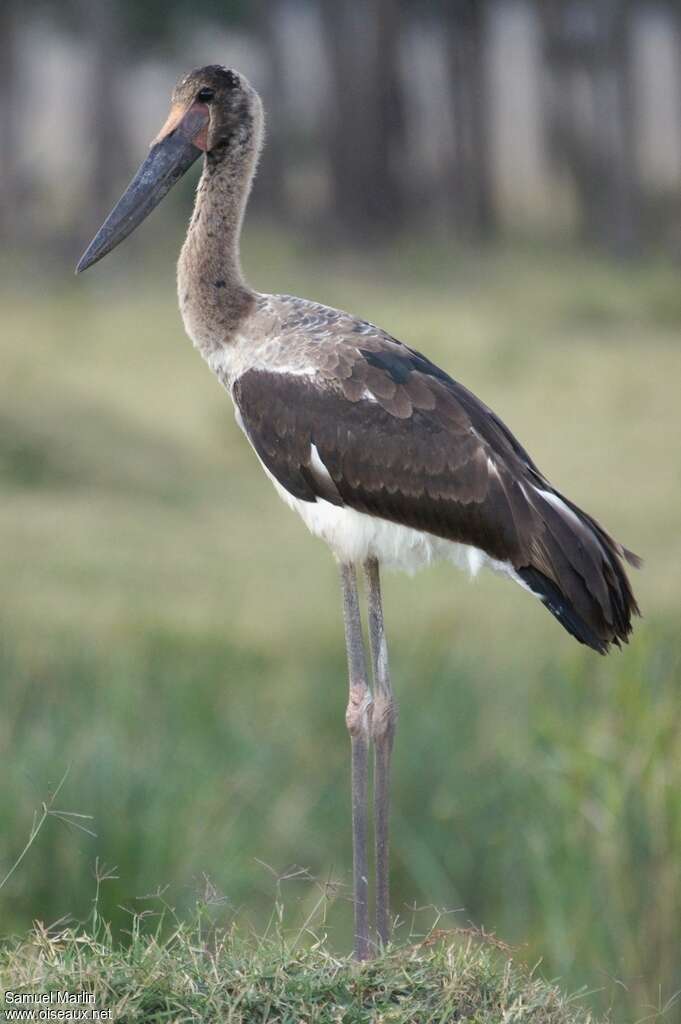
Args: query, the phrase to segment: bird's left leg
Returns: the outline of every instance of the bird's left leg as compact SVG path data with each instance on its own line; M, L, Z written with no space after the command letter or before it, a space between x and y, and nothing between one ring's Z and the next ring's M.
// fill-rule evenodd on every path
M390 929L389 886L389 818L391 757L397 722L398 711L390 680L387 645L385 634L378 560L370 557L364 564L368 595L368 621L374 685L374 697L371 721L371 733L374 744L374 810L375 832L376 908L376 929L380 941L384 946L388 942Z
M367 960L370 956L368 890L368 766L370 736L371 696L367 681L366 660L362 632L355 566L344 562L340 567L349 680L349 697L346 712L346 723L351 742L354 909L354 955L357 960Z

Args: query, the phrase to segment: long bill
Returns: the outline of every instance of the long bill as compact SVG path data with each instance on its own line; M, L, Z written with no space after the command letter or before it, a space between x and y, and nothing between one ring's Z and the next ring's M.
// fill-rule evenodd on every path
M76 268L76 273L82 272L109 253L138 227L202 153L209 113L205 104L195 103L185 112L173 110L161 133L153 143L147 157L123 194L85 251Z

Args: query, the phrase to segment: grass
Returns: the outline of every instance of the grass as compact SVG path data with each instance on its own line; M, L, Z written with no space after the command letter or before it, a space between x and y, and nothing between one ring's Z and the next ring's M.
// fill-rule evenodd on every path
M264 937L246 936L236 928L218 930L199 916L194 924L178 923L165 939L160 928L150 931L144 919L133 917L127 944L116 944L101 922L96 936L81 929L36 927L25 940L0 947L0 984L5 992L44 993L54 992L89 993L92 1008L110 1011L110 1019L126 1024L137 1022L232 1022L236 1024L281 1024L288 1022L355 1024L448 1024L453 1020L478 1024L597 1024L581 999L566 997L560 990L511 960L488 940L438 930L399 948L390 948L372 962L361 966L333 952L314 934L305 946L276 928Z
M283 873L292 862L345 884L350 868L344 665L335 569L326 551L276 499L234 424L228 401L181 333L170 270L136 262L134 243L128 257L82 279L25 280L2 294L4 351L0 395L0 530L3 564L0 580L0 750L7 752L0 775L0 879L21 854L43 800L52 812L0 895L1 932L25 933L33 920L84 919L90 904L89 880L96 857L119 868L100 898L120 957L136 898L169 883L178 915L189 914L206 873L258 935L272 911L271 877L259 860ZM596 1013L611 1009L616 1024L637 1022L680 990L681 776L678 619L681 612L681 476L673 446L681 432L678 274L662 264L618 268L582 253L516 247L468 254L407 242L373 260L299 252L256 230L247 253L254 281L261 286L302 293L357 310L434 357L502 414L552 480L647 560L634 582L645 614L627 651L603 660L576 646L543 609L492 575L471 583L445 567L385 580L386 612L401 716L395 756L394 905L398 914L414 903L462 908L455 921L495 931L568 989L587 988ZM330 917L328 957L349 947L351 908L341 899ZM300 897L304 917L316 904L312 891ZM48 803L69 765L58 800Z

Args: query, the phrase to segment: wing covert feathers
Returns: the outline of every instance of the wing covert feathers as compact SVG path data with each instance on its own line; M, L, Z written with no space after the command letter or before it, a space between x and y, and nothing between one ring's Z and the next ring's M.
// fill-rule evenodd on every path
M503 422L470 392L421 355L366 325L351 338L336 341L337 359L326 355L318 373L306 374L249 369L236 379L232 391L248 436L264 465L291 494L306 502L321 498L456 542L473 545L497 561L509 563L526 586L535 593L569 633L601 654L629 638L632 615L640 613L624 568L624 560L637 567L641 561L617 542L593 519L554 490ZM321 475L313 460L312 445L329 476Z

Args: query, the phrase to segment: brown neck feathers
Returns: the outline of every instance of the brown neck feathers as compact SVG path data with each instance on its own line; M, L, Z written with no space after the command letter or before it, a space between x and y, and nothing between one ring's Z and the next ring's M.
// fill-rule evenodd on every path
M180 306L188 333L203 351L212 351L230 341L254 306L255 294L245 282L240 262L240 238L243 218L255 171L260 147L260 127L252 123L247 130L240 130L239 136L216 151L206 154L203 172L198 186L194 210L178 266L178 290Z

